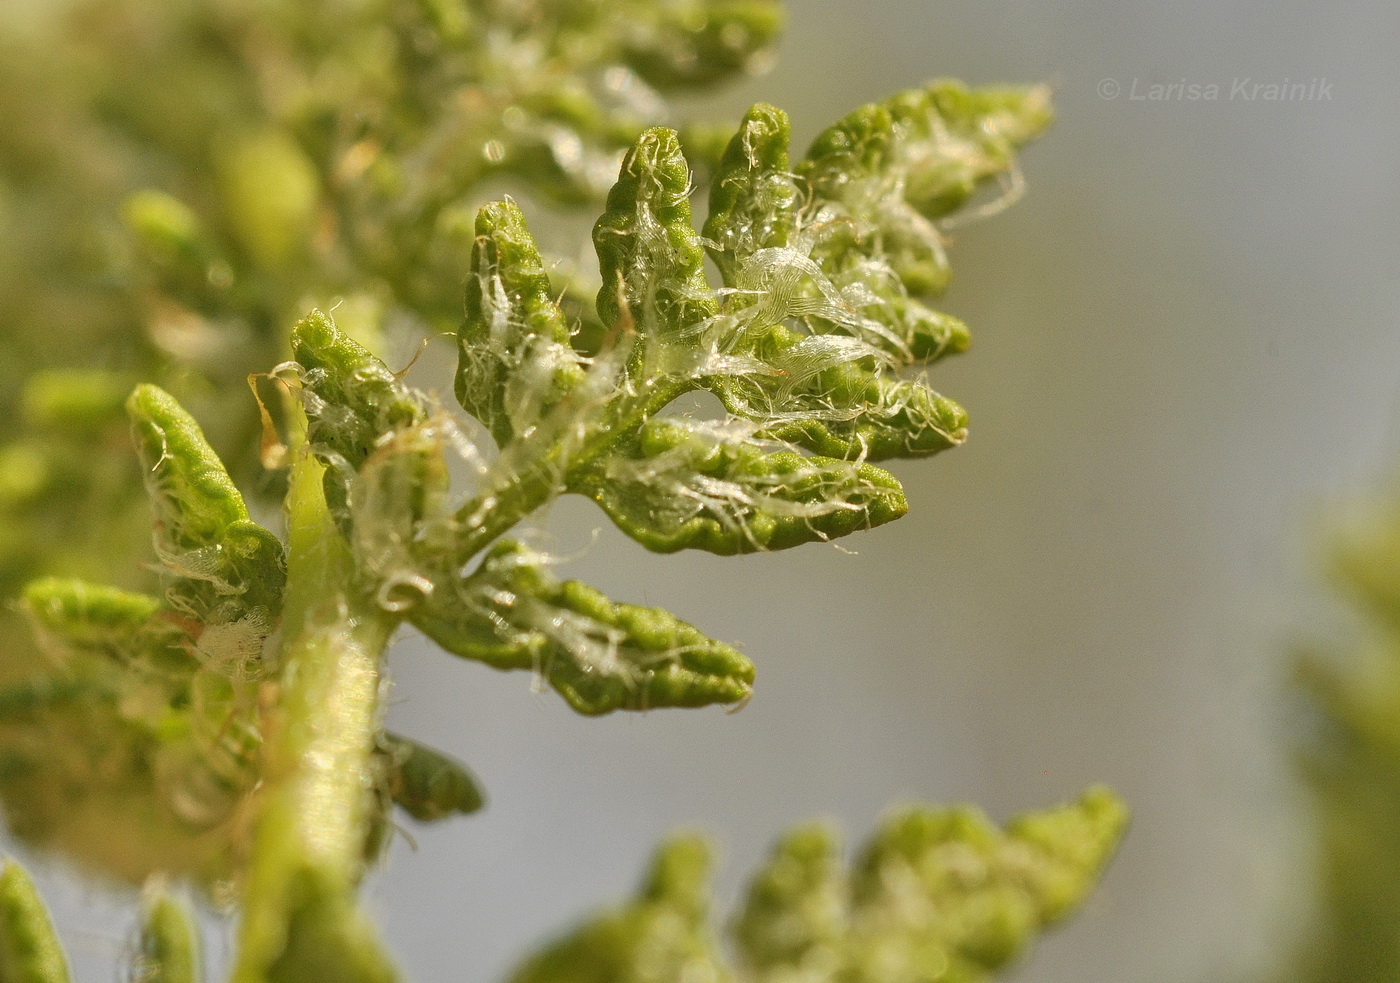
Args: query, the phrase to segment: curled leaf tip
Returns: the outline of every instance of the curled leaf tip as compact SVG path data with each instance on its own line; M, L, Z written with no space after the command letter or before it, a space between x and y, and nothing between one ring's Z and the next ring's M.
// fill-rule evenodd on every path
M155 385L141 384L133 392L126 403L137 448L156 513L159 534L172 548L191 549L206 546L218 541L230 526L249 517L242 497L196 421L171 395Z
M467 282L465 318L459 330L459 366L454 384L461 405L485 424L503 448L518 434L528 433L582 382L584 371L571 344L570 329L554 293L542 259L518 206L508 199L484 206L477 215L471 274Z

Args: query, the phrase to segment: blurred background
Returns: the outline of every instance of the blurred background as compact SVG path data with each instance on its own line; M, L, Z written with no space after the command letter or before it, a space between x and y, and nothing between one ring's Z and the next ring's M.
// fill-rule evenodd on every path
M1078 919L1040 946L1013 980L1232 981L1258 977L1307 898L1306 810L1289 772L1285 669L1291 648L1336 620L1315 570L1326 517L1391 471L1397 454L1395 366L1400 363L1400 136L1399 7L1381 2L969 2L792 0L790 28L774 71L721 95L715 115L736 115L758 98L790 109L800 145L851 107L943 74L974 83L1051 81L1060 121L1023 159L1030 192L1014 209L956 233L953 286L941 306L972 325L973 351L935 369L935 386L968 407L973 427L966 447L928 461L894 464L910 495L908 518L830 547L740 558L658 557L623 539L586 500L562 501L548 518L558 551L579 554L567 571L618 598L662 606L749 653L760 669L757 695L740 713L674 712L584 720L524 679L451 660L411 637L394 652L391 725L469 761L491 797L483 815L398 837L370 900L410 978L425 983L498 979L527 948L630 890L657 838L678 827L708 829L721 846L720 896L726 909L777 833L794 822L827 815L858 842L893 802L974 801L996 818L1073 797L1089 782L1110 782L1134 808L1135 824L1105 882ZM83 982L107 980L124 945L130 903L41 863L38 870ZM1315 82L1312 98L1277 103L1244 98L1254 83ZM1190 100L1191 86L1219 86L1217 99Z

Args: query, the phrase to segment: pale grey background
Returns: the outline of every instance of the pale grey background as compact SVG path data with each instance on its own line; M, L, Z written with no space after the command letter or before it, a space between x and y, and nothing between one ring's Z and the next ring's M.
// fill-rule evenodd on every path
M733 113L758 97L791 107L801 140L856 104L943 73L976 82L1052 80L1061 122L1025 159L1030 195L1010 212L959 234L947 307L974 326L974 351L935 373L938 386L970 407L973 439L959 452L894 468L909 487L912 515L895 525L845 541L855 557L825 546L745 559L651 556L610 529L586 501L562 503L552 516L563 551L594 544L570 571L619 597L668 606L716 636L741 643L760 668L758 695L742 713L674 712L584 721L516 677L454 662L413 641L396 651L393 723L472 762L493 797L484 817L415 832L417 853L400 840L371 900L415 982L495 981L527 946L631 888L654 841L678 825L710 829L724 846L721 895L729 900L778 830L822 814L862 837L891 801L974 800L998 817L1074 795L1086 782L1109 781L1132 802L1137 819L1116 866L1078 921L1040 947L1017 981L1231 981L1248 979L1287 927L1303 869L1293 852L1303 816L1287 775L1281 669L1289 644L1325 610L1308 568L1323 508L1387 472L1397 451L1394 397L1400 321L1400 137L1396 59L1400 12L1392 3L1144 2L793 2L791 29L776 71L722 100ZM124 902L48 870L44 878L84 982L109 980L129 912ZM1233 79L1332 81L1331 101L1269 104L1228 99ZM1132 81L1220 83L1220 101L1151 103L1128 99ZM1120 82L1118 99L1098 95L1101 79Z

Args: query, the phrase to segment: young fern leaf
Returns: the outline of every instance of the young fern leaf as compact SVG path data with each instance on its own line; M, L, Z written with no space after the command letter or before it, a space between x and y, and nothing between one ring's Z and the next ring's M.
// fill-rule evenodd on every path
M711 639L662 610L615 603L578 581L557 581L537 556L515 541L502 540L488 552L476 572L454 584L443 584L410 616L412 623L449 652L501 669L533 670L581 714L600 715L620 709L631 710L736 703L749 697L755 669L738 651Z
M622 168L594 234L603 277L594 339L571 336L572 289L558 293L514 203L488 205L476 222L457 397L493 434L501 454L485 465L448 416L316 312L293 332L309 452L296 457L288 500L289 549L256 523L199 426L166 392L144 385L126 403L153 504L163 592L156 597L52 577L30 585L23 606L62 670L0 693L0 792L17 831L133 881L153 871L238 883L246 906L236 983L388 983L396 976L354 899L390 799L424 822L477 809L482 797L469 771L444 755L380 730L381 656L395 627L408 619L460 655L538 674L581 713L740 702L751 693L754 668L742 655L662 611L615 603L581 584L554 579L545 560L501 536L558 493L589 495L624 531L652 549L739 553L832 538L898 518L907 507L897 481L869 461L936 452L963 440L963 411L898 371L966 348L966 327L918 300L945 282L942 226L984 180L1014 172L1013 149L1045 124L1044 94L936 85L862 110L821 137L804 163L789 161L786 117L757 106L727 149L702 133L693 158L722 159L703 238L690 222L691 175L676 131L648 127L666 115L657 91L704 86L754 67L782 21L771 0L384 1L365 4L270 3L257 23L216 10L131 0L112 9L113 36L176 38L171 51L109 59L93 97L123 154L65 154L74 159L158 156L184 200L153 190L126 199L130 260L113 279L130 293L92 338L130 341L141 368L224 386L279 352L292 305L366 284L349 302L375 330L393 314L440 329L454 321L467 227L459 208L484 178L509 173L556 201L592 201ZM688 838L665 847L639 901L537 962L525 978L706 983L730 978L704 920L704 846ZM53 502L126 502L131 482L106 489L86 458L106 444L115 388L66 378L62 400L34 399L33 429L58 428L83 440L21 442L0 451L0 512L27 518ZM854 922L825 920L813 930L859 980L865 943L941 952L980 968L1001 951L956 933L987 906L956 893L936 904L956 925L931 942L896 925L878 885L852 888L829 862L811 879L822 905L843 896ZM1073 900L1102 843L1074 846L1078 819L1061 817L1007 835L1016 842L986 861L997 905L1025 895L1036 925ZM55 983L67 975L27 879L0 873L0 983ZM166 900L149 907L138 977L193 983L199 968L187 916ZM72 565L34 532L0 544L0 578L9 583ZM697 388L716 393L735 418L715 425L658 416L674 398ZM449 498L448 447L471 454L478 483L462 506ZM252 414L227 411L212 435L248 437ZM161 93L128 66L161 62ZM717 291L703 273L707 247L724 276ZM772 924L753 920L753 937L773 938Z
M781 548L842 535L898 518L907 508L897 481L864 459L927 454L963 439L963 411L916 381L896 379L893 370L967 347L962 323L920 305L881 244L890 204L874 200L870 187L899 193L917 175L924 198L951 180L918 172L957 150L935 123L939 85L889 101L856 114L821 137L797 174L788 163L788 121L781 111L762 105L751 110L720 162L703 239L692 226L688 199L692 178L674 131L656 127L643 133L625 159L593 235L603 281L596 310L613 340L586 370L573 347L542 260L515 203L503 201L480 211L466 319L459 333L458 400L491 430L501 450L492 489L529 489L532 507L565 490L592 497L624 532L655 551L699 548L722 554ZM581 695L567 677L581 667L594 678L615 656L616 637L606 616L582 633L545 630L517 584L491 599L508 560L518 562L521 548L506 543L465 580L439 579L434 597L411 617L426 633L457 653L508 668L535 667L585 712L605 712L627 702ZM1036 130L993 115L1016 102L1004 95L963 100L987 111L975 123L958 116L963 141L980 125L1005 170L1010 148ZM655 417L675 397L698 386L715 391L738 418L715 425ZM719 294L707 282L702 260L709 247L727 284ZM496 496L487 494L457 513L479 526ZM587 640L586 652L607 638L603 660L571 650L564 637ZM852 187L835 182L837 150L845 146ZM626 366L605 398L609 358ZM581 397L592 377L602 377L596 404ZM989 164L975 170L974 184L999 170Z
M442 755L381 732L374 714L374 667L392 626L404 617L452 652L503 669L531 669L582 714L741 702L751 694L754 668L742 655L662 611L615 603L585 585L552 577L545 559L500 536L553 496L569 491L591 496L624 531L652 549L739 553L832 538L898 518L907 508L898 482L866 460L928 453L961 440L962 410L894 371L966 347L966 329L914 301L908 265L911 203L893 200L946 137L930 123L936 100L912 95L861 112L834 128L795 171L787 158L787 119L770 107L754 108L722 159L704 239L693 229L688 198L693 180L673 130L645 130L627 155L594 234L604 281L596 310L610 334L589 358L580 354L519 209L508 200L481 210L459 348L458 399L491 430L501 453L488 465L446 416L317 311L293 330L308 448L293 477L291 540L302 578L280 656L293 671L262 663L262 646L281 618L288 569L281 543L251 520L242 498L190 415L158 388L141 386L127 403L156 514L156 548L167 586L163 600L70 581L39 582L27 596L32 617L54 647L83 667L86 689L14 693L12 718L125 734L116 783L93 783L95 801L127 788L155 806L148 862L208 876L225 868L169 832L171 816L201 829L227 822L265 764L268 772L237 979L248 982L319 977L380 981L394 975L353 901L353 888L385 822L362 784L329 761L379 775L380 792L423 821L479 808L481 795L466 769ZM689 901L677 935L677 899L671 874L695 868L693 848L667 854L643 905L605 931L613 955L586 941L577 965L611 980L656 969L627 946L668 947L667 967L724 978L701 925L703 906ZM699 387L715 392L735 416L717 424L658 416L675 397ZM254 709L262 680L298 688L279 711L289 722L259 762L263 723ZM301 857L320 834L304 826L305 801L330 795L348 817L321 855ZM157 778L173 764L202 788L200 817L183 815L173 791L129 778L143 769ZM452 511L446 453L451 445L477 463L475 496ZM321 698L353 703L354 719L330 733L307 726ZM861 970L851 942L881 908L872 900L840 944L853 973ZM312 583L356 615L332 625ZM703 272L706 247L723 271L725 288L714 291ZM844 146L852 182L834 182L832 160ZM1065 861L1060 894L1072 899L1078 868ZM932 210L934 179L920 174L921 207ZM178 255L187 226L174 221L166 245ZM45 766L81 780L82 768L31 756ZM934 943L923 937L898 942L923 954ZM331 517L347 543L323 539ZM986 962L987 946L954 940ZM1067 902L1034 909L1043 922ZM137 684L151 694L144 704L129 697ZM965 957L940 938L947 960Z
M911 294L942 286L909 275L905 241L892 233L896 218L909 220L928 254L942 257L941 234L903 198L903 188L917 176L925 189L943 186L921 170L957 150L935 125L936 103L932 94L913 92L889 101L902 112L899 123L883 103L858 111L820 137L794 174L787 157L788 122L781 110L757 105L746 117L716 172L704 241L692 229L687 199L691 178L673 133L661 129L645 132L628 156L594 235L604 280L597 306L605 325L635 327L641 340L632 370L648 380L663 372L716 392L731 412L760 424L759 436L788 441L829 457L876 459L929 454L961 442L966 430L963 410L914 381L893 378L894 369L965 349L968 335L961 322L923 306ZM1011 133L996 145L1005 149L1030 136L1035 126L1007 123L1003 98L981 123ZM706 282L701 261L705 241L725 276L725 290L717 296ZM1034 90L1022 99L1044 116L1044 94ZM976 171L978 181L997 172L990 165Z
M913 295L940 290L946 277L941 232L904 197L913 181L927 194L952 182L944 161L968 150L947 133L934 96L952 85L940 83L858 110L819 136L794 172L788 157L789 124L783 112L762 104L750 110L714 177L706 236L726 284L723 311L708 334L713 350L754 359L768 371L735 372L705 381L732 412L765 424L764 435L787 440L828 456L882 458L927 455L962 441L965 431L965 413L918 382L893 378L893 370L965 350L969 336L961 321L924 306ZM1043 90L1006 90L979 122L994 134L1001 170L1012 167L1011 151L1049 120ZM985 152L973 183L1000 173ZM1022 116L1007 119L1006 104L1023 108Z
M1039 932L1065 917L1083 899L1111 857L1127 823L1124 808L1108 791L1095 787L1074 803L1013 819L1002 831L973 809L910 808L891 816L867 843L852 870L844 868L834 834L822 826L803 826L784 836L754 879L731 929L740 961L732 971L718 960L716 944L706 924L704 844L685 837L663 847L638 901L591 921L525 964L511 977L512 983L657 983L679 979L755 983L924 983L939 981L978 983L1011 963Z
M902 195L917 177L922 208L943 188L953 208L951 184L981 181L1012 167L1011 151L1047 121L1043 90L994 90L981 94L938 83L857 112L822 136L794 174L788 156L789 123L782 111L760 105L749 111L716 171L704 239L693 230L688 199L692 179L675 133L660 127L644 132L626 158L594 235L603 281L596 307L605 327L626 340L626 377L608 419L611 439L558 464L556 482L596 500L623 530L653 550L700 548L722 553L779 548L840 535L898 517L904 508L898 483L865 460L924 455L960 443L966 432L964 411L917 381L895 378L895 369L966 349L968 333L960 321L919 304L884 243L891 212L918 214ZM467 321L460 333L459 399L494 432L507 463L518 434L549 433L548 420L577 411L565 397L579 383L578 358L566 347L563 315L518 209L508 201L481 211ZM674 396L696 387L711 389L745 425L700 426L651 419ZM705 247L722 270L726 287L716 294L703 272ZM976 142L976 165L960 170L948 161L971 155ZM940 243L938 230L921 218L925 243Z
M70 978L67 963L47 910L28 875L18 864L8 860L0 864L0 983L68 983Z

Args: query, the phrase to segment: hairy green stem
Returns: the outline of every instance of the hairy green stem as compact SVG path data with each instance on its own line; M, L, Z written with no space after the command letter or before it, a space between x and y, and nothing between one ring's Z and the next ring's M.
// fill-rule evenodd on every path
M254 837L235 983L389 980L395 978L353 902L363 869L373 792L371 757L380 725L380 660L396 622L356 593L352 555L330 519L322 490L322 466L305 452L295 465L288 499L289 571L280 658L282 682L274 716L265 721L266 770Z
M669 379L647 384L642 392L628 400L607 424L599 427L595 436L571 455L566 455L563 440L556 441L509 485L472 498L459 508L455 517L464 528L464 533L454 545L450 557L451 563L459 566L478 554L496 539L565 490L572 490L572 476L584 466L636 433L646 421L682 395L697 387L691 379Z

